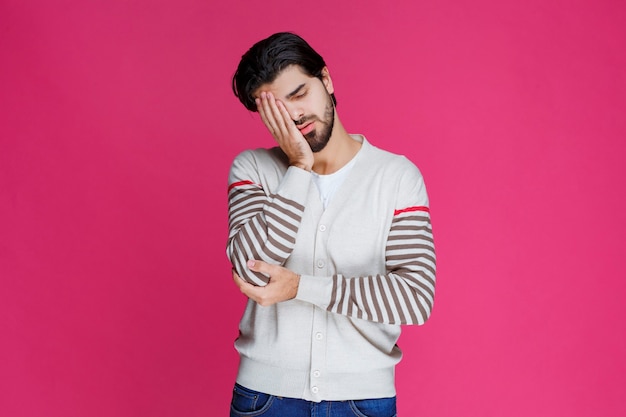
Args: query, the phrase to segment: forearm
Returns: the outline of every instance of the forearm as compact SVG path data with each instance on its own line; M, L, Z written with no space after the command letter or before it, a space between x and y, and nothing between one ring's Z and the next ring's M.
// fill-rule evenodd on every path
M423 324L429 317L433 307L435 288L435 253L428 212L424 210L399 213L394 219L386 246L386 273L368 276L350 277L339 274L327 277L309 276L303 275L300 280L297 298L314 304L331 312L370 321L392 324Z
M229 188L229 234L227 253L235 270L245 280L256 285L265 285L269 279L261 273L250 271L246 266L246 262L251 259L261 260L273 264L282 265L291 254L304 210L304 202L308 193L308 185L310 181L310 174L297 168L289 168L275 194L267 195L262 186L251 181L234 181Z

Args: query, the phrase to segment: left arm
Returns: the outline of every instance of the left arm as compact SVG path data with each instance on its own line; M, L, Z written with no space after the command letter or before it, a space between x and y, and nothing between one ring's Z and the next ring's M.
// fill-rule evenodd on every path
M332 284L327 310L336 313L382 323L395 324L423 324L429 317L433 307L435 287L435 257L434 246L428 206L414 206L401 210L397 210L394 216L386 244L385 259L387 273L364 277L346 277L340 274L333 275L330 280ZM303 296L307 291L306 286L310 283L307 276L302 279Z

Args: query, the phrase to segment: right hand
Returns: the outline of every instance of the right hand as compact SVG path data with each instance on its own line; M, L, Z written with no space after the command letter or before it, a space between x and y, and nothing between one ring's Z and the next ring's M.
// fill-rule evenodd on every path
M314 160L313 153L308 143L291 118L284 104L279 100L275 99L271 92L261 92L260 97L255 100L257 108L263 122L286 155L288 156L290 165L311 171Z

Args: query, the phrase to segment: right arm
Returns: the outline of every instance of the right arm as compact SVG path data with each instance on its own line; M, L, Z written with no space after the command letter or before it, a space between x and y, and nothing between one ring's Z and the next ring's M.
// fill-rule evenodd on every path
M242 154L234 162L230 172L228 193L229 209L229 234L227 252L234 269L240 277L252 284L261 286L267 284L270 278L259 272L252 271L245 265L248 260L261 260L273 264L283 265L293 250L311 180L310 173L313 161L313 155L308 144L291 119L284 105L270 94L262 92L257 101L257 108L263 122L288 158L290 165L275 193L270 194L270 190L264 190L259 179L259 168L249 152Z
M227 253L237 274L249 283L261 286L267 284L269 278L261 273L251 271L246 265L248 260L261 260L273 264L283 265L290 255L295 245L296 237L304 210L304 202L308 193L308 186L302 186L310 183L310 173L295 167L288 168L275 194L269 196L261 185L253 180L257 174L247 175L245 167L252 165L245 158L245 152L234 162L230 172L228 197L229 221L229 232Z

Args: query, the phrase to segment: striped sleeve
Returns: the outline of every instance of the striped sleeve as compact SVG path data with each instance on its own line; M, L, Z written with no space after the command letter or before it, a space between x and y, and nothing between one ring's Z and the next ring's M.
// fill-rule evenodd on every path
M376 322L392 324L423 324L429 317L433 307L435 287L435 251L428 207L415 206L395 211L386 247L386 274L363 277L345 277L339 274L332 276L332 289L330 302L327 308L331 312Z
M282 265L292 252L304 209L303 203L308 187L301 186L311 181L306 171L295 168L289 168L279 189L273 194L268 194L261 185L249 180L239 180L231 182L228 191L229 231L227 254L238 275L253 284L261 286L267 284L269 278L263 274L251 271L246 266L246 262L251 259L261 260L269 263Z

